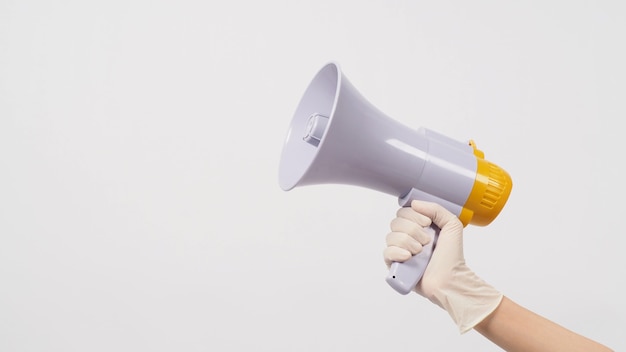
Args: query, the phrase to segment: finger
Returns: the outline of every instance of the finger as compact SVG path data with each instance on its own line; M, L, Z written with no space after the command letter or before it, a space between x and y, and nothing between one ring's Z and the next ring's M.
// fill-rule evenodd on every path
M422 226L410 220L404 219L406 218L396 217L391 222L391 228L392 232L403 232L409 235L423 245L430 243L431 237Z
M387 246L393 246L402 248L408 251L413 255L421 252L423 248L422 244L407 234L403 232L390 232L386 237Z
M436 203L416 200L411 201L411 208L415 211L428 217L431 218L433 223L443 230L444 227L449 226L462 226L462 224L458 218L444 207Z
M396 216L412 221L423 227L431 226L432 221L430 218L424 215L417 212L410 207L402 207L396 212Z
M384 260L387 267L390 267L393 262L403 262L411 258L412 256L410 252L404 249L399 247L392 246L390 247L386 247L383 253Z

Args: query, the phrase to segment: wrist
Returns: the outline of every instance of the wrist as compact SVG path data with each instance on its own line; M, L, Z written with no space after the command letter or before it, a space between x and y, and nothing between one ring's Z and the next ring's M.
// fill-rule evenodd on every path
M431 301L446 310L455 323L458 327L460 332L464 333L472 329L490 315L499 305L503 297L502 293L497 290L479 277L463 263L451 270L446 278L437 280L439 282L427 282L421 287L424 288L423 295Z

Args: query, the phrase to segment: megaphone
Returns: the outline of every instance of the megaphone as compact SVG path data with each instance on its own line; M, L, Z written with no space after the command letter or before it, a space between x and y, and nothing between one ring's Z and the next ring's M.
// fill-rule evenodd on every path
M458 217L464 226L471 224L481 226L488 225L500 212L507 201L512 188L512 180L507 172L495 164L484 159L484 153L478 149L473 141L461 142L425 128L411 129L385 115L365 99L346 78L337 63L331 61L321 68L310 83L300 101L292 118L283 147L279 167L279 185L285 192L300 186L327 184L343 184L367 188L397 197L399 206L407 206L415 199L439 203ZM409 260L401 263L392 263L385 281L400 294L408 294L420 280L435 248L439 230L434 224L428 229L433 240Z

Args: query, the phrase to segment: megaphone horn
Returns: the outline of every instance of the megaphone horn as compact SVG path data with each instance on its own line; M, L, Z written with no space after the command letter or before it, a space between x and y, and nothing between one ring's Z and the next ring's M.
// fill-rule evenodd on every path
M413 199L437 202L456 215L464 225L470 224L485 226L497 217L507 200L513 184L508 173L498 166L484 159L484 154L471 142L460 142L425 128L411 129L385 115L370 103L359 93L342 73L338 64L331 62L321 68L308 86L293 115L283 147L279 168L279 185L285 192L300 186L323 184L345 184L367 188L395 196L401 206L408 206ZM434 248L439 230L434 224L430 229L433 239L420 253L404 263L393 263L386 280L395 290L403 294L409 293L421 278Z

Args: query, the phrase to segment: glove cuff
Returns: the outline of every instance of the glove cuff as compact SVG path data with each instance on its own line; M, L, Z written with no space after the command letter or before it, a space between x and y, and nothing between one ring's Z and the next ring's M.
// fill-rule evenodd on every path
M431 301L446 310L458 327L461 335L472 329L479 323L492 313L499 305L503 298L503 294L477 276L475 273L465 266L454 271L450 279L443 282L435 292L429 298Z

